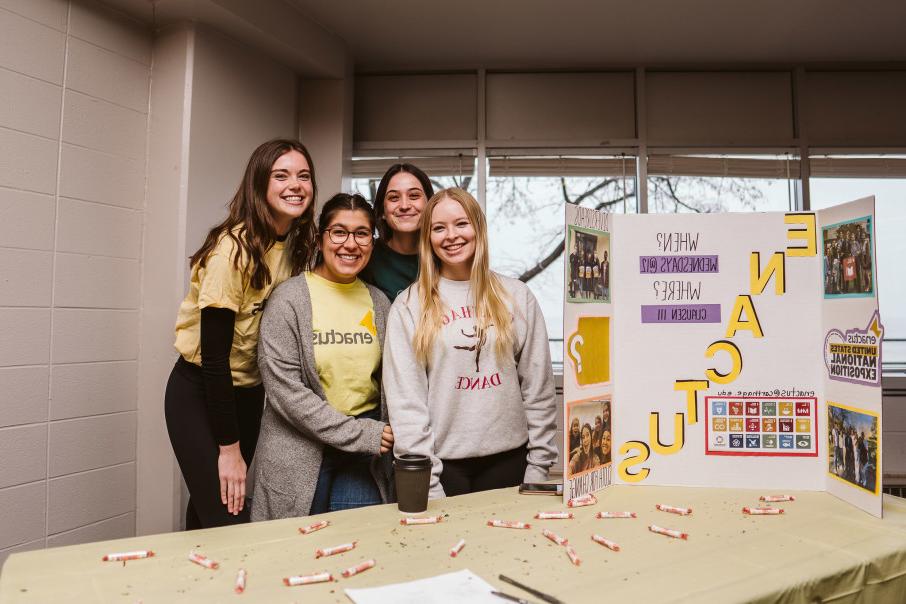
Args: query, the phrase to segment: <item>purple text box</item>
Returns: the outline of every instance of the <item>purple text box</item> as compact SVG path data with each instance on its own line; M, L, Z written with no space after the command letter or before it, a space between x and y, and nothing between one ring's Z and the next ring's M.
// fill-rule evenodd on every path
M721 323L721 308L719 304L683 304L681 305L641 305L641 323Z
M717 255L681 255L679 256L640 256L639 266L641 274L695 273L719 273L719 263Z

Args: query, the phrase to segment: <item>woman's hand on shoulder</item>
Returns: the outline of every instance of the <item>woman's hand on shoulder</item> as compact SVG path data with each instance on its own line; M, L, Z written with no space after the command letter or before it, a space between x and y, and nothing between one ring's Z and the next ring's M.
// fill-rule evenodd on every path
M237 515L243 510L246 491L246 479L247 467L240 450L239 440L233 444L220 446L220 451L218 459L218 470L222 503L227 506L229 513Z
M384 454L393 451L394 437L390 424L386 424L383 429L381 436L380 454Z

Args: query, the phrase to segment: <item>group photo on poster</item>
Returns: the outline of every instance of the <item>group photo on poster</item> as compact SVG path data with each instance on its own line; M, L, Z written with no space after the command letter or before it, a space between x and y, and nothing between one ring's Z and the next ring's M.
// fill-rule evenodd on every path
M851 484L862 488L873 493L877 492L878 444L878 415L828 403L828 470L830 474Z
M569 478L611 464L612 436L611 401L604 397L592 400L574 402L568 405L568 422L569 428L567 468Z
M570 225L568 231L566 249L570 251L567 264L566 295L568 302L610 302L610 233Z
M866 216L853 220L823 227L824 275L824 297L843 296L871 296L874 290L872 253L873 249L871 216Z

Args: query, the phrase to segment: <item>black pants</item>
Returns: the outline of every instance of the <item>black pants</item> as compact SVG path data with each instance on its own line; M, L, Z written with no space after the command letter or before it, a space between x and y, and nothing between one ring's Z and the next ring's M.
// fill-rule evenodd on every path
M440 481L446 495L451 496L494 489L516 486L522 483L527 465L527 443L515 449L487 456L453 460L444 459Z
M186 530L244 523L249 521L249 505L237 515L231 515L221 500L218 466L219 448L212 431L207 412L201 368L180 358L171 372L165 395L165 417L171 443L190 494L186 515ZM240 439L240 451L247 465L251 464L259 434L264 400L264 390L262 385L246 388L234 387Z

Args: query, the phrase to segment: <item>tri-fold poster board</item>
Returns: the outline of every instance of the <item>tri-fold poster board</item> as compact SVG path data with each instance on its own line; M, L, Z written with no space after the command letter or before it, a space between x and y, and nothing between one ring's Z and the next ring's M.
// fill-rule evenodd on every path
M878 310L873 197L814 212L731 214L615 215L573 205L566 206L566 247L564 307L564 499L600 490L613 483L827 491L874 515L881 517L881 345L883 329Z

